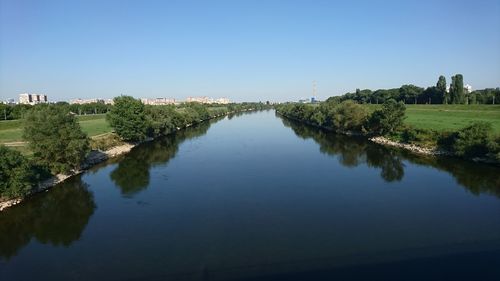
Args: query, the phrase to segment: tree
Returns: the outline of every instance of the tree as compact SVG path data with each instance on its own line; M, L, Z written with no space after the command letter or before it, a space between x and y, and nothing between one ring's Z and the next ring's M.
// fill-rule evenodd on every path
M445 77L441 75L438 80L437 84L436 85L436 89L439 95L440 95L443 102L443 103L447 104L449 99L448 94L446 90L446 86L447 86Z
M384 103L381 109L374 111L369 120L369 126L372 132L376 134L385 135L391 133L395 131L402 126L405 116L405 105L401 102L396 102L393 98Z
M11 112L12 112L12 108L11 106L6 104L0 103L0 119L3 120L7 120L12 119Z
M438 91L437 87L433 86L434 87L429 87L423 91L423 92L419 98L419 102L422 103L434 104L443 103L443 94Z
M28 141L36 161L56 173L66 173L73 169L79 169L86 155L90 151L89 139L86 134L82 131L74 115L70 113L67 106L47 105L34 107L27 115L24 126L24 138Z
M110 125L121 138L126 141L140 141L146 139L147 123L144 104L140 101L130 96L121 96L114 98L114 105L108 113L107 116L107 120L109 121Z
M19 152L8 148L0 144L0 197L16 197L25 195L29 193L36 182L36 175L30 162Z
M454 76L452 76L452 82L450 86L450 91L451 103L456 104L463 104L465 96L463 82L463 77L461 74L457 74Z
M412 103L416 104L418 96L423 92L423 88L418 87L410 84L411 85L404 85L399 89L400 99L401 100L405 101L405 103Z

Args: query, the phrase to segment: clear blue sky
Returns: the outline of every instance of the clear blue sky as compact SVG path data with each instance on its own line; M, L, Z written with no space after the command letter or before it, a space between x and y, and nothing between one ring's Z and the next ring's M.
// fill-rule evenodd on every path
M388 88L410 83L422 86L434 85L439 75L446 75L448 83L452 74L463 73L465 82L476 88L500 87L500 1L346 1L140 1L46 1L0 0L0 99L15 98L22 92L46 93L52 101L97 97L110 98L124 93L138 97L174 97L179 99L202 95L217 97L225 96L237 101L294 100L311 95L312 80L317 80L319 99L361 88Z

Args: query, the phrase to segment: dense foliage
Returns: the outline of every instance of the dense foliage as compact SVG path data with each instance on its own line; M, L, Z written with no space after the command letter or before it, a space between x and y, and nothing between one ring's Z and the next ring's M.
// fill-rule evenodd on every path
M277 107L278 112L288 117L302 121L311 124L332 129L336 131L345 132L353 132L367 134L379 134L384 135L392 132L401 126L403 122L405 110L404 104L389 100L378 110L370 114L365 107L352 101L348 100L338 103L334 101L335 100L322 103L315 107L303 104L285 104Z
M456 153L461 156L470 157L484 156L491 151L496 151L498 148L492 137L492 128L491 123L483 122L476 122L460 130L455 134L453 144L453 148Z
M385 102L381 109L374 111L370 117L369 122L369 127L371 132L375 134L384 135L389 134L394 132L403 126L403 121L405 117L405 105L401 102L397 102L391 99Z
M144 104L140 101L130 96L122 96L114 98L114 105L107 115L107 119L110 125L121 138L127 141L140 141L146 139L147 124Z
M464 89L463 78L462 74L453 75L449 91L447 91L446 79L444 76L440 76L436 85L425 89L414 85L404 85L399 88L387 89L380 89L373 91L369 89L362 90L358 89L353 93L347 93L341 96L330 97L327 101L332 101L341 102L347 100L352 100L362 104L381 104L390 99L393 99L408 104L496 104L500 103L500 88L490 88L482 90L476 90L469 93Z
M437 147L454 153L459 156L467 158L484 157L500 160L500 138L495 139L491 124L484 122L476 122L456 132L440 132L424 129L417 129L403 123L406 109L404 104L391 99L387 100L380 108L369 113L364 106L348 100L339 103L334 99L330 99L318 105L297 104L293 103L276 106L277 111L284 116L309 124L333 130L337 132L370 135L381 135L400 142L415 144L426 147Z
M37 163L48 168L55 173L66 173L73 169L79 169L86 155L90 151L89 140L86 134L82 131L79 124L72 113L70 113L67 107L55 105L45 105L33 109L28 112L25 120L24 133L23 138L29 142L29 146L33 153L34 158Z
M0 144L0 197L6 197L10 198L24 195L29 193L32 187L35 183L37 179L35 172L30 161L23 156L20 152L10 149Z
M139 100L129 96L122 96L114 99L114 105L106 117L118 135L125 141L139 141L143 140L147 137L156 137L169 134L175 130L182 128L219 116L233 112L270 108L270 106L262 103L250 103L232 104L225 106L195 103L185 103L177 106L173 105L145 105Z
M465 103L465 95L463 81L463 76L460 74L456 74L458 75L453 76L449 91L450 95L450 100L452 104L461 104Z
M31 105L21 104L15 104L13 105L0 103L0 120L8 120L19 119L24 118L24 116L32 107Z

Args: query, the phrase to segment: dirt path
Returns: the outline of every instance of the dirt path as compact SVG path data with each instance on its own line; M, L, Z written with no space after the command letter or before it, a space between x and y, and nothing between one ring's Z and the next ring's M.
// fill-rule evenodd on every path
M9 142L1 143L2 145L9 146L23 146L27 144L29 142L17 141L15 142Z

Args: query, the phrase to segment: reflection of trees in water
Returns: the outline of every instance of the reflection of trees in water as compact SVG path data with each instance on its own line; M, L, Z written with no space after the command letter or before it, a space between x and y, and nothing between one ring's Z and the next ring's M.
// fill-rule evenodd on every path
M149 171L154 166L168 163L176 155L179 146L183 141L205 135L213 121L210 122L203 122L195 126L189 127L167 136L163 137L151 142L145 143L135 148L123 158L118 164L117 168L111 172L110 177L120 188L123 195L130 196L146 188L149 184L150 175Z
M404 166L401 159L392 151L382 146L373 145L363 138L340 135L293 121L282 118L284 125L291 128L296 135L304 139L311 138L320 145L320 151L326 154L338 156L339 161L343 166L350 167L355 167L361 164L365 163L369 166L381 169L381 177L388 182L399 181L404 177Z
M305 139L311 138L319 144L321 152L338 156L340 163L345 166L354 167L360 164L365 163L369 166L381 168L381 177L388 182L395 181L400 181L404 175L404 168L403 159L419 165L431 166L437 169L448 172L456 179L457 183L466 188L473 194L488 193L493 194L500 197L500 168L488 165L475 163L458 159L453 159L441 157L427 157L421 156L405 151L397 149L393 149L371 143L364 139L339 135L320 129L297 122L282 118L284 125L291 128L297 136Z
M252 111L243 111L232 113L227 115L229 121L230 120L234 118L234 117L238 117L243 115L247 115L256 114L262 111L250 110ZM269 111L269 108L268 110L265 111Z
M459 184L467 188L467 190L476 195L483 193L488 193L500 197L500 170L498 167L494 166L466 161L459 159L424 157L419 157L406 152L402 152L409 160L416 164L425 165L430 165L438 169L452 174L457 182Z
M76 176L59 186L53 188L49 192L32 197L21 205L10 208L0 213L0 256L7 258L15 255L19 249L26 245L33 238L44 244L68 246L79 238L95 209L95 204L93 200L93 195L87 188L86 184L82 182L80 176Z

